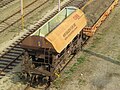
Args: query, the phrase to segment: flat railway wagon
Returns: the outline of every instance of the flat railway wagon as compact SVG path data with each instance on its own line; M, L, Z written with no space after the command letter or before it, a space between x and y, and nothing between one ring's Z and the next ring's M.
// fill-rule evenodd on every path
M67 7L62 10L52 18L35 32L31 35L23 40L21 44L21 47L24 48L25 52L23 58L22 68L22 72L26 79L31 83L45 83L49 85L49 84L59 76L59 74L62 70L67 64L69 61L68 57L69 58L78 51L79 51L82 45L82 44L86 38L84 34L83 36L83 29L87 24L87 20L84 13L79 9L75 7L69 6L71 7Z

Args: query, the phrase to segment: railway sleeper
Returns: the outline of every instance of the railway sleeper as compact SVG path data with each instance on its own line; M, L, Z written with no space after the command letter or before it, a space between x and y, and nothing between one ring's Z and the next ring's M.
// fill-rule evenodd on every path
M18 44L14 47L19 48L20 48L22 47Z
M8 60L2 60L1 58L0 63L10 63L12 61L14 61L10 59Z
M5 75L6 74L0 74L0 79L2 79Z
M5 76L5 73L1 73L0 76L1 77Z
M15 60L13 59L7 58L3 58L3 56L0 60L0 61L5 62L3 61L7 62ZM18 60L16 57L16 60L20 61L21 59L22 58L18 58Z
M12 56L19 56L19 54L8 52L10 53L5 54L7 55Z
M13 50L20 51L25 51L21 48L16 47L14 48L13 49Z
M17 64L18 64L23 60L18 61L17 59L16 61L12 63Z
M18 56L17 57L13 56L9 55L11 56L5 55L1 58L12 59L10 60L15 60Z
M15 62L11 63L11 61L2 61L2 62L0 62L0 66L6 66L10 64L10 66L12 66L14 67L19 64L21 61L15 61ZM10 63L11 63L11 64Z
M42 37L41 36L41 40L40 44L42 42L43 46L37 44L39 43L28 45L28 40L27 39L23 42L23 46L21 45L25 50L25 52L23 58L22 64L23 68L21 69L23 69L22 74L23 72L24 77L29 79L30 84L33 84L33 86L35 82L39 82L40 83L44 81L46 81L47 84L51 84L49 83L53 81L59 76L60 73L71 60L75 55L81 48L81 47L85 45L86 41L88 40L90 36L86 34L83 33L83 30L81 30L79 34L77 33L74 39L71 40L63 49L59 51L59 48L57 49L53 47L49 46L46 46L50 43L44 45L44 41L41 41L46 39L42 39ZM46 21L45 19L42 23L44 24ZM51 42L52 44L56 42L52 42ZM58 42L55 46L59 44ZM31 47L26 47L27 45ZM54 41L54 39L52 36L53 40ZM54 51L56 50L57 52ZM47 51L48 53L45 52ZM96 27L95 29L97 29ZM32 39L32 36L31 37ZM47 39L48 41L48 38ZM61 38L60 39L61 41ZM31 54L32 53L34 54Z
M10 53L20 54L24 53L19 51L14 50L11 50Z
M2 70L7 66L2 66L1 64L0 69ZM13 69L13 67L9 66L4 70L9 69Z
M8 73L14 68L8 68L4 70L4 73Z
M18 65L20 63L12 63L11 66L15 66L14 67Z
M0 63L0 65L8 65L8 63ZM9 66L15 66L17 65L13 63Z
M13 63L8 66L11 67L11 68L17 66L19 64ZM4 65L5 67L9 64L7 63L0 63L0 64L3 68Z

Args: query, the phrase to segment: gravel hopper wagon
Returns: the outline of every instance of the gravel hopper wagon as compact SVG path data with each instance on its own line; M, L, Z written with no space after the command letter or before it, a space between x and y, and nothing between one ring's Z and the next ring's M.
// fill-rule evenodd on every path
M23 72L27 78L29 78L32 82L32 80L34 81L45 82L46 80L46 83L53 81L58 75L66 64L69 62L66 58L69 57L77 52L81 46L81 45L84 40L82 39L83 29L86 25L87 24L87 20L84 13L79 9L75 7L67 7L62 10L56 15L41 27L35 32L24 40L22 42L21 47L25 49L25 53L23 61Z

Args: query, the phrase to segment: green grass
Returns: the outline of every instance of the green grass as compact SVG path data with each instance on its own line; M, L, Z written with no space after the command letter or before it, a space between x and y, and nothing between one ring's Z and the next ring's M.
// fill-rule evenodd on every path
M76 63L74 64L73 65L70 69L64 72L67 76L65 77L66 79L69 78L70 78L70 77L74 72L78 70L78 66L86 60L86 57L84 56L80 56L82 57L78 58Z
M82 85L85 84L86 81L82 79L79 78L78 81L78 85Z
M54 87L58 90L60 89L61 85L62 83L63 85L62 81L64 81L60 78L59 78L53 82Z
M89 49L93 49L97 47L96 46L101 42L101 35L96 36L98 37L93 38L93 42L90 46Z
M120 54L117 58L120 62Z
M53 85L55 85L56 89L59 90L60 88L66 81L71 80L73 79L70 77L73 77L71 76L75 74L73 73L79 69L78 66L86 60L86 55L81 55L83 56L79 56L81 57L77 59L77 62L72 65L71 68L66 71L65 70L63 75L61 75L63 76L57 79L53 82ZM79 84L83 83L86 81L79 79Z
M76 65L77 63L78 65L82 63L86 60L86 57L85 56L80 56L82 57L78 58Z

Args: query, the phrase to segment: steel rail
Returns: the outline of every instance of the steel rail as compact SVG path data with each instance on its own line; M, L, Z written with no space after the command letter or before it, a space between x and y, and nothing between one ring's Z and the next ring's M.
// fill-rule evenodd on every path
M1 5L0 3L0 8L2 8L12 2L16 0L8 0L6 1L2 0L0 1Z
M86 35L91 37L92 36L94 35L97 30L103 23L110 14L112 11L116 6L117 5L118 5L119 0L114 0L111 4L103 13L100 17L92 26L93 27L90 27L84 28L83 32L84 30L84 34L86 34Z
M13 53L11 52L15 47L16 49L17 45L19 45L22 40L23 40L35 31L46 22L51 18L58 13L58 10L55 10L51 15L46 18L44 18L46 19L36 25L35 26L33 29L29 30L29 32L25 34L18 40L11 44L7 49L8 50L3 51L4 53L0 55L0 59L3 58L5 58L3 57L9 53ZM0 77L2 75L2 71L3 72L13 63L22 55L23 52L24 54L24 51L22 51L20 55L19 53L19 56L18 56L12 61L8 63L7 64L4 68L5 69L0 70ZM62 9L67 6L69 6L67 5L71 3L75 0L71 0L67 2L62 6L61 5L61 9ZM13 54L15 53L16 54L14 51ZM37 8L38 8L38 7L37 6ZM18 53L17 52L17 54L18 54Z
M93 36L98 28L99 27L102 25L103 21L105 21L105 20L110 14L115 7L118 3L118 0L114 0L110 6L109 6L105 12L103 12L103 13L99 18L96 23L95 22L91 28L90 27L91 31L90 34L92 33L92 35L89 36L89 35L88 33L88 36L90 37L87 38L82 45L83 48L89 40L90 40L91 36ZM76 55L73 55L63 68L60 70L63 71L63 70L67 65L74 57ZM83 31L87 29L85 27Z
M50 1L48 0L47 0L41 4L37 7L32 10L23 16L24 17L28 16L29 15L40 7L47 3L48 2ZM0 33L1 33L15 24L21 20L21 18L18 19L12 23L10 24L6 27L0 31ZM16 13L15 13L9 17L5 19L7 20L18 13L20 13L18 12ZM31 5L37 1L37 0L36 1L28 5ZM2 21L0 22L4 22L6 21Z
M98 21L94 24L93 25L94 28L96 25L96 28L92 30L96 30L98 27L98 25L100 26L101 24L102 22L103 24L102 20L103 22L108 16L113 9L114 9L118 2L118 0L115 0L115 1L111 3L113 4L109 6L109 9L108 7L105 13L104 12L102 16L101 15L99 19L98 17ZM79 51L79 49L75 55L72 55L72 56L65 64L61 69L60 74L64 69L72 60ZM87 43L90 39L90 35L84 42L82 45L83 48L86 44L86 41ZM103 18L104 14L107 14L105 18L104 17ZM96 32L92 33L94 34ZM99 23L100 23L100 24L97 24ZM59 64L61 64L60 62ZM49 86L48 88L50 88ZM45 90L46 90L46 89L45 88ZM93 35L92 35L92 36L93 36Z
M41 22L37 24L36 24L34 28L29 31L31 32L29 32L22 37L22 39L21 39L15 43L14 43L13 47L11 44L12 49L8 50L8 52L4 53L6 54L2 55L2 57L7 54L10 50L14 49L16 46L17 44L18 46L20 42L31 34L35 31L46 22L51 18L59 12L56 10L51 14L51 15L46 18L44 18L46 19ZM67 6L69 5L67 4L71 4L69 3L73 2L73 0L70 0L70 1L65 4L66 5L61 6L61 9ZM73 56L64 67L61 71L65 68L68 63L72 60L73 57L74 59L74 56ZM9 67L10 64L14 63L12 62L9 64L8 65L8 66L4 67L6 68L2 70L4 70ZM83 44L83 47L86 43L87 42L88 42L89 39L88 37L88 40L85 40L87 41ZM20 54L19 54L20 56L22 55ZM19 57L15 57L17 58ZM0 56L0 58L1 58L1 57ZM16 59L16 60L17 60L18 59ZM15 60L14 59L14 61L15 61ZM1 72L0 71L0 73L1 73Z
M20 13L21 10L16 11L14 14L13 14L3 20L0 21L0 24L4 22L13 16L19 13ZM25 9L35 3L37 0L34 1L28 5L23 8Z
M0 56L1 57L5 54L10 50L16 46L14 45L16 45L20 42L20 38L19 40L15 42L10 46L7 48L7 51L2 51L5 52L5 53L1 55ZM7 27L6 28L6 29L10 27L12 27L10 26L16 23L22 19L20 18L14 22ZM45 2L38 6L40 7L42 4L42 6L50 0L47 1L47 0ZM24 17L28 15L34 11L36 9L33 10L24 16ZM36 0L30 4L29 5L29 6L36 2L38 0ZM0 31L0 33L4 31L5 29L2 31ZM23 37L27 36L25 35L23 36L21 37ZM38 8L37 6L36 10ZM14 16L13 14L12 16ZM27 7L28 7L28 6L27 5ZM7 20L7 19L6 18L6 20ZM31 32L31 31L30 30L30 32Z
M55 10L52 14L48 16L42 21L36 24L35 24L33 28L29 30L30 31L25 34L19 39L10 45L7 49L7 52L6 50L2 52L4 52L6 53L0 54L0 58L13 48L17 45L23 40L27 37L38 29L43 25L49 20L51 19L49 18L51 18L57 14L58 12L58 10ZM75 0L71 0L67 2L62 6L61 5L61 9L62 9L67 6Z
M83 31L86 30L90 29L88 30L90 31L91 29L91 32L87 32L91 34L91 33L93 34L89 36L89 35L88 33L88 38L86 39L82 45L82 48L86 46L84 45L88 44L86 43L89 42L91 38L95 33L99 26L100 27L102 24L104 20L105 22L105 20L110 14L115 7L118 3L118 0L114 0L110 6L109 6L105 12L103 12L103 13L98 19L96 23L95 22L91 28L87 28L83 29ZM61 72L57 73L59 75L65 68L73 59L76 55L80 50L80 48L76 53L76 54L72 55L70 59L68 60L67 61L67 62L63 64L65 66L62 66L62 64L60 61L59 65L60 63L60 67L61 65L62 67L61 66L60 71ZM103 55L99 55L100 57ZM84 49L83 51L85 51ZM105 56L104 58L106 58ZM92 30L93 30L94 31L92 31ZM82 51L82 50L81 49L81 51Z

